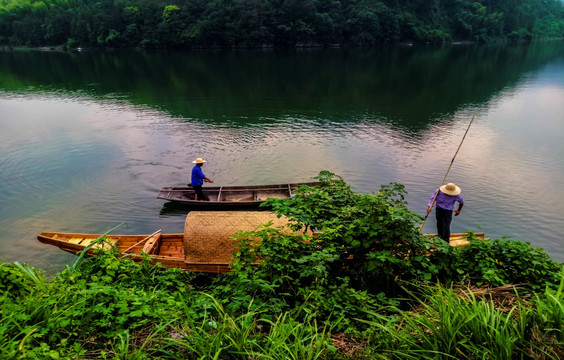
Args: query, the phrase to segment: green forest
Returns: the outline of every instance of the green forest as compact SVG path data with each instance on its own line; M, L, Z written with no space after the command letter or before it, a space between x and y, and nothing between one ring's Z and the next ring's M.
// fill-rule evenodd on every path
M447 0L267 0L12 0L0 0L0 44L4 46L49 46L122 48L127 47L165 48L224 47L256 48L261 47L350 46L370 46L403 42L428 44L461 41L483 42L516 41L564 37L564 4L559 0Z

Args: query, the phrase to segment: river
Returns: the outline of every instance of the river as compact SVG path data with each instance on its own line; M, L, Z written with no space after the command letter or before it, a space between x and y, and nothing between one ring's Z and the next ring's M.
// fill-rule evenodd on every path
M115 233L183 232L186 210L155 199L162 186L179 186L187 184L193 158L202 157L208 161L202 170L218 185L244 185L309 181L323 169L339 174L356 191L366 193L378 190L383 183L398 182L407 186L409 208L423 215L429 198L442 179L474 114L475 119L446 179L460 186L466 202L461 215L453 219L452 232L483 231L490 238L509 237L545 249L554 260L564 262L564 44L560 41L527 45L495 46L456 45L442 48L331 49L228 51L171 51L57 52L23 51L0 52L0 260L26 262L50 272L61 270L74 256L38 242L35 237L42 231L100 233L123 221L128 222ZM434 232L435 222L431 215L422 232Z

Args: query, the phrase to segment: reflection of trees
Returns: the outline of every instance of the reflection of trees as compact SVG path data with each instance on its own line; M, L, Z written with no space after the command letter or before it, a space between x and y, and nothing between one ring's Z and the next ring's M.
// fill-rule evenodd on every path
M290 52L259 51L243 52L200 51L195 52L158 51L154 52L72 53L10 52L0 55L0 86L9 91L27 90L30 86L50 91L85 92L95 97L118 92L130 102L163 110L175 116L213 121L267 122L271 119L295 116L336 120L366 117L383 119L393 124L415 130L422 128L431 119L439 118L454 112L467 104L483 103L503 89L516 83L525 72L533 71L564 52L559 43L544 43L527 46L500 47L484 46L461 46L437 49L399 48L392 49L344 50L337 49Z

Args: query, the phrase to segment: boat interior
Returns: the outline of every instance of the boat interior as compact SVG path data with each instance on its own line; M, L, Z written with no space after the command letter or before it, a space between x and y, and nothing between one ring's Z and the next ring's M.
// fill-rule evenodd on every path
M288 189L268 189L246 190L207 190L203 189L204 194L208 196L209 201L242 202L250 202L263 201L269 198L289 198L292 192ZM194 200L194 195L193 193L187 196L190 200Z

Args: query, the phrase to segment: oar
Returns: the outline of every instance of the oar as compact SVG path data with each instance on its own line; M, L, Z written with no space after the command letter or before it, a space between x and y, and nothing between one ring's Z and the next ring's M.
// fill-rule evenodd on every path
M145 238L141 240L127 249L123 252L124 254L128 252L130 250L136 246L137 246L146 241L155 235L161 232L161 229L158 230Z
M457 149L444 176L438 188L436 189L439 189L443 185L450 170L459 151L463 143L472 123L473 123L476 113L477 110L475 110L472 118L467 128ZM419 226L419 231L420 233L428 217L430 212L428 213L427 213L420 227ZM432 208L435 202L440 190L438 190L437 191L434 197L430 206Z

